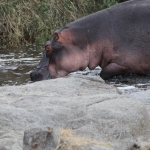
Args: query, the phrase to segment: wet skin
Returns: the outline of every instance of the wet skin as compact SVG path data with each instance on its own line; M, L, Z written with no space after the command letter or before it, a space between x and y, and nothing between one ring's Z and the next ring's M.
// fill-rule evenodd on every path
M90 15L77 20L68 24L64 27L56 31L50 41L46 42L45 47L46 55L44 55L41 61L38 66L31 74L31 81L37 81L42 80L50 78L56 78L65 76L72 72L79 70L84 70L87 66L89 69L93 69L99 65L102 69L100 75L103 79L107 79L116 75L127 73L146 74L150 74L150 16L150 0L132 0L134 1L129 1L113 6L109 8Z

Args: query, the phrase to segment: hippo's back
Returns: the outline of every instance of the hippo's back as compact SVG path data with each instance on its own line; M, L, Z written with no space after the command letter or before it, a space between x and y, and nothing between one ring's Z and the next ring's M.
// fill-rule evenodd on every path
M103 10L97 12L84 17L76 20L66 25L65 28L85 28L98 29L98 27L102 27L102 25L108 23L107 26L110 25L115 25L120 23L124 23L129 21L130 24L131 20L133 23L135 20L139 21L139 19L143 19L143 20L147 19L150 20L150 17L148 17L150 14L150 0L130 0L126 2L125 2L115 5ZM124 24L123 24L124 26L126 25Z
M65 28L76 29L76 33L79 29L79 34L84 31L89 36L88 38L94 41L94 42L98 40L106 38L117 42L121 41L128 42L135 40L148 40L150 40L145 37L144 39L143 38L139 38L139 36L145 36L145 32L150 33L150 0L132 0L125 2L115 5L111 7L92 14L79 19L70 23L65 26Z
M111 21L111 32L113 40L116 40L116 42L120 42L125 44L128 43L128 45L134 43L136 46L136 44L144 46L142 44L143 42L144 44L150 41L150 0L133 0L120 5L113 7L110 9L112 18Z

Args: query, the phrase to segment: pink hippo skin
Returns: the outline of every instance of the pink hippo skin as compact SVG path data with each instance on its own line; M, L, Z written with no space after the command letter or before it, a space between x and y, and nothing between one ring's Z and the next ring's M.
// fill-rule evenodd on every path
M102 69L100 75L103 79L107 79L111 77L125 73L148 74L150 73L150 0L132 0L119 4L98 12L92 14L77 20L68 24L64 27L56 31L50 41L46 42L45 47L46 53L43 57L37 68L31 72L30 76L32 81L37 81L46 79L51 78L56 78L65 76L72 72L79 70L84 70L87 66L89 69L93 69L99 65Z

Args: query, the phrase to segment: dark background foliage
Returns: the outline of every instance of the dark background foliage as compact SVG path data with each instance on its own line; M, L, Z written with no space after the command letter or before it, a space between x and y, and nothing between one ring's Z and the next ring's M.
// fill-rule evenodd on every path
M75 20L89 14L111 6L112 5L122 2L126 1L124 0L24 0L1 0L0 3L0 45L6 46L7 45L12 46L21 45L19 44L39 43L43 43L47 40L51 38L52 33L57 29L63 27L65 24Z

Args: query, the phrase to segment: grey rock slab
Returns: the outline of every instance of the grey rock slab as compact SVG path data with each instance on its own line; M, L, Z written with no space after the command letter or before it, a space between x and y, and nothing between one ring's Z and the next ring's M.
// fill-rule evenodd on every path
M41 129L38 140L39 147L42 147L42 137L48 135L43 128L51 127L55 130L54 135L61 128L71 128L77 135L82 136L100 141L104 141L110 144L112 149L118 149L122 146L121 150L128 148L133 145L137 138L142 137L149 138L146 133L149 133L150 127L149 115L147 107L137 96L129 95L120 95L115 87L111 85L107 85L100 77L76 75L77 76L69 76L64 78L42 81L26 85L14 86L0 87L0 146L5 148L8 150L22 150L24 146L28 150L31 145L36 143L25 142L23 147L23 137L25 134L28 140L34 133L31 129ZM100 149L109 149L93 144L89 144L92 146L85 146L86 149L96 149L97 146ZM53 142L51 145L55 145Z
M146 136L148 136L150 132L149 131L150 123L149 116L148 112L143 104L139 101L131 99L123 98L119 98L115 99L111 99L111 100L98 103L89 106L88 105L86 118L82 118L75 120L71 121L68 126L74 129L74 130L78 135L88 137L90 136L91 139L96 139L99 141L111 141L115 150L119 150L122 145L122 149L126 149L132 146L134 142L134 141L138 140L136 139L142 135Z
M145 90L147 91L135 92L137 93L132 93L129 95L128 96L128 97L132 97L133 99L137 99L141 101L147 108L148 109L150 109L150 90Z

